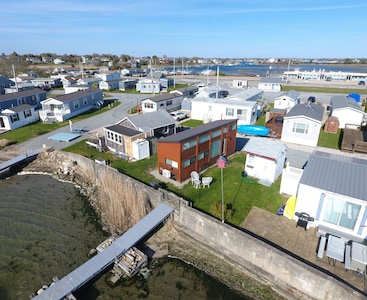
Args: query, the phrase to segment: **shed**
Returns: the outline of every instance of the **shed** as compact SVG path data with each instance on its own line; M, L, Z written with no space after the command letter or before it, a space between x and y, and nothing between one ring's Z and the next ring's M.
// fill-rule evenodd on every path
M324 132L331 133L337 133L339 128L339 122L338 118L334 116L330 116L326 121L324 125Z

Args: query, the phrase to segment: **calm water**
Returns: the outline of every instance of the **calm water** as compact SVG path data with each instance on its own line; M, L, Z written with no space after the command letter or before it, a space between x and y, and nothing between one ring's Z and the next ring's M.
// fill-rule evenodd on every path
M227 75L250 76L280 75L284 73L283 72L288 70L288 65L266 64L258 64L242 63L237 65L224 65L219 66L219 71ZM301 65L291 65L289 69L291 71L297 68L301 70L307 71L318 70L335 71L348 72L356 72L367 73L367 67L354 67L339 65L329 65L325 64L313 65L303 64ZM191 67L186 68L182 68L186 71L192 72L194 74L198 74L209 69L215 71L217 70L217 66L197 66ZM182 69L180 66L176 66L176 70ZM173 68L167 68L168 71L173 71Z
M88 205L87 199L83 198L73 184L60 182L49 176L41 175L14 176L0 182L0 300L29 299L30 294L51 281L52 277L56 275L61 278L86 261L88 252L107 237L97 224L95 215ZM106 284L106 276L102 276L99 280L78 295L78 300L109 299L179 299L246 299L234 293L224 285L200 271L177 260L162 260L150 267L152 271L147 281L137 278L131 282L119 285L113 288Z

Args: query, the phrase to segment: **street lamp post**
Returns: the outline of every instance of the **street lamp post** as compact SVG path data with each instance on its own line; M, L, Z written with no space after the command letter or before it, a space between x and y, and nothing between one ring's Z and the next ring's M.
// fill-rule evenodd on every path
M224 194L223 177L223 170L226 166L227 159L223 156L220 156L217 160L217 165L221 170L221 182L222 200L222 223L224 223Z

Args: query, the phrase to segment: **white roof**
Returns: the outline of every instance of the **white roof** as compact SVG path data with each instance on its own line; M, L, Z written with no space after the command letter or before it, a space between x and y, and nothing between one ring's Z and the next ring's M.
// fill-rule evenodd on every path
M262 138L260 137L251 137L246 144L242 149L244 152L258 156L260 156L268 159L277 161L280 158L287 152L287 146L283 143L277 140L272 139L267 137Z

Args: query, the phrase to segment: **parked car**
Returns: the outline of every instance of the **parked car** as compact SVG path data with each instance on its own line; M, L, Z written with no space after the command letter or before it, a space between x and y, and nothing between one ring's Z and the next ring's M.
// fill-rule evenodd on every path
M314 103L315 101L316 103L316 98L314 96L310 96L307 101L310 102Z
M358 85L365 85L365 81L360 81L359 80Z
M327 81L332 81L332 78L331 77L327 77L326 80Z
M171 112L170 115L177 121L179 121L185 119L187 117L185 113L178 111L174 111L176 112Z

